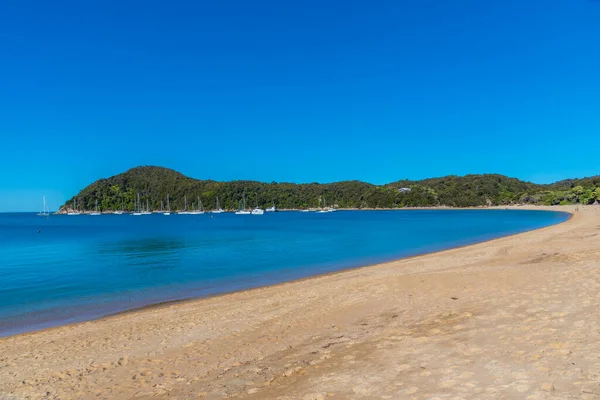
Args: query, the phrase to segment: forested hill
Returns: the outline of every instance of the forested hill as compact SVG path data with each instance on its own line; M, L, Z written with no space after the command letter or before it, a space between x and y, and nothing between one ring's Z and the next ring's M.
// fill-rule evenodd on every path
M358 181L347 181L325 184L264 183L253 181L239 181L223 182L193 179L173 170L161 167L145 166L131 169L121 174L94 182L68 201L61 208L61 212L71 209L75 199L79 210L92 210L97 200L101 210L120 210L123 203L126 211L133 211L138 193L144 205L148 201L151 209L157 210L169 194L172 211L183 209L185 196L188 202L188 208L200 198L205 209L213 209L217 195L222 208L232 210L237 208L240 200L245 196L247 207L276 205L280 209L312 208L330 206L342 208L390 208L432 206L445 206L458 207L519 204L550 204L593 203L600 200L600 177L567 180L548 185L535 184L496 174L450 176L414 181L403 180L380 186Z

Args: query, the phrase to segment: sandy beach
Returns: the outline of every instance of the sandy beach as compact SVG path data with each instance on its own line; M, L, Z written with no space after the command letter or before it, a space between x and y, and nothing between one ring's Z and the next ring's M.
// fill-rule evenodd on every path
M456 249L233 294L154 307L108 317L104 319L0 339L0 399L145 399L238 398L261 399L571 399L600 399L600 206L547 208L574 213L569 221L552 227Z

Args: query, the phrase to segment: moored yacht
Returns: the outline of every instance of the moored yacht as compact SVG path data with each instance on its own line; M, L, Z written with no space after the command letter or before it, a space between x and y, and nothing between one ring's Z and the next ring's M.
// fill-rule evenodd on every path
M97 216L101 215L101 213L98 208L98 202L96 199L95 206L95 210L90 213L89 215L93 216Z
M198 208L191 212L189 214L196 215L204 214L204 210L203 207L202 202L198 196Z
M212 213L219 214L219 213L223 213L224 211L220 206L218 196L216 198L216 208L210 212Z
M245 194L243 197L243 200L240 200L238 210L234 213L237 215L250 215L251 213L252 212L246 209L245 198Z
M113 214L118 215L122 215L124 212L124 202L122 199L122 205L121 210L119 210L113 211Z
M135 202L134 208L134 212L131 214L135 216L139 216L143 215L141 211L141 206L139 192L137 195L137 199Z
M178 212L177 214L180 215L185 215L192 214L188 211L187 210L187 199L185 195L184 197L184 208L183 210Z
M49 210L46 202L46 198L47 197L43 196L43 208L42 212L41 212L36 215L41 216L48 217L49 215Z
M323 195L323 206L319 211L318 209L317 213L327 213L337 211L333 208L325 205L327 204L326 201L325 197Z
M144 215L148 215L152 214L149 207L149 202L147 198L146 205L146 209L141 212L143 216Z
M263 215L265 211L257 206L257 207L252 210L251 213L253 215Z
M81 213L77 210L77 206L76 199L74 199L73 203L73 207L72 211L68 212L67 211L67 215L71 215L69 216L76 215L80 215Z
M167 193L167 207L166 211L165 211L161 214L166 215L171 215L170 208L169 196ZM162 205L162 202L161 203Z

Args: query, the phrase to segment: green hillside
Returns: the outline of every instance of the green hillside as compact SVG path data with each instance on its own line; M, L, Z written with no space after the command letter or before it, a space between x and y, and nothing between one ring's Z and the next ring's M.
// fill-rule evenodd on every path
M213 209L218 195L222 208L231 210L236 209L240 200L245 196L247 207L267 207L273 204L282 209L334 206L342 208L390 208L432 206L445 206L458 207L519 204L550 204L593 203L600 200L600 177L566 180L548 185L540 185L496 174L450 176L415 181L403 180L380 186L358 181L347 181L324 184L265 183L253 181L239 181L223 182L193 179L166 167L144 166L131 169L121 174L92 183L61 207L62 212L72 207L73 201L77 200L79 210L93 210L97 199L101 210L120 210L123 203L126 211L132 211L138 193L144 205L148 200L151 209L157 210L169 194L172 210L183 209L185 197L189 206L199 197L206 209Z

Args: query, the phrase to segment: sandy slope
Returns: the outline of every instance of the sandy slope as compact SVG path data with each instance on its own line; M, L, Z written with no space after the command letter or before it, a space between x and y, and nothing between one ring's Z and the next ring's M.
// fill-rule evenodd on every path
M0 398L179 398L221 398L225 397L310 399L377 398L527 399L600 398L600 208L588 207L574 213L574 218L564 224L468 247L282 285L135 312L85 323L0 340Z

